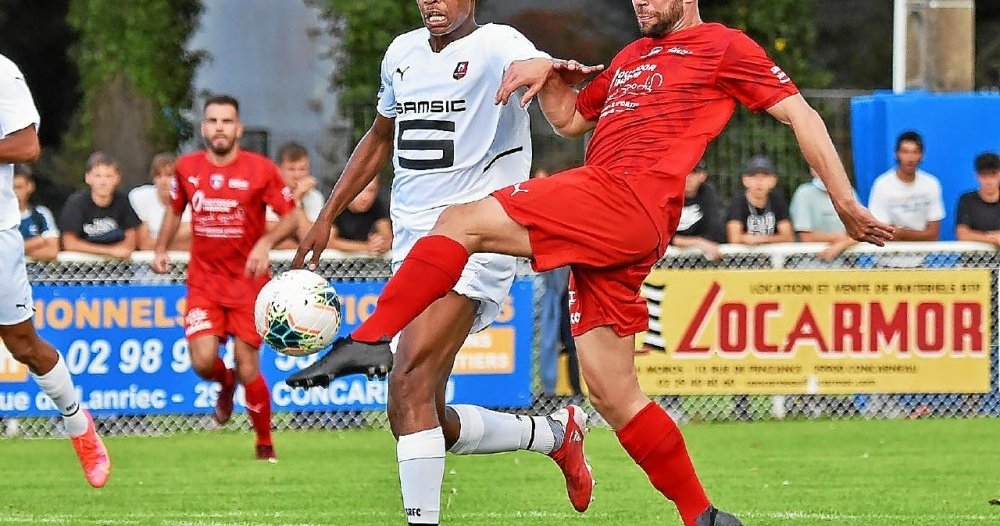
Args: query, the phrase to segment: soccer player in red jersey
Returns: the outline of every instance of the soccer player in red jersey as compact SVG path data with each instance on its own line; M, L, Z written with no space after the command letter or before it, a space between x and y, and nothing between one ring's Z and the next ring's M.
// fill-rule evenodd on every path
M270 391L259 369L259 348L261 340L254 327L254 303L258 292L269 279L269 250L279 241L293 232L296 226L293 200L276 166L266 157L239 149L239 140L243 132L237 100L227 95L218 95L206 100L201 131L208 148L177 159L171 206L166 210L152 265L155 272L165 273L169 263L167 248L178 230L181 215L189 203L192 208L192 241L187 280L188 291L185 330L193 366L198 376L221 384L215 410L215 419L222 425L230 419L233 409L233 398L237 380L244 386L247 411L256 433L256 455L258 459L273 461L276 457L271 437L271 418ZM218 353L220 342L231 335L234 339L236 370L228 369ZM268 205L282 217L274 229L265 234L265 210Z
M892 227L878 221L857 201L821 117L804 100L788 76L768 58L762 48L741 32L718 24L701 22L697 0L632 0L643 37L624 48L601 74L579 93L569 85L583 80L591 70L574 62L534 60L511 65L497 94L497 103L505 103L514 91L527 86L522 105L537 93L546 118L561 135L577 136L594 129L584 166L501 189L485 199L446 209L429 235L418 242L383 291L375 312L348 337L338 341L321 360L293 376L296 381L330 377L392 363L387 340L453 286L470 254L485 252L528 257L539 272L571 264L571 320L581 368L594 406L616 432L623 447L648 476L653 486L675 503L685 526L739 526L739 519L712 506L696 474L678 428L668 415L640 390L634 367L634 334L648 328L648 312L638 290L653 264L662 256L677 225L683 204L685 177L701 158L708 144L722 131L739 102L754 111L766 111L793 129L803 155L824 181L835 207L852 238L880 245L894 236Z

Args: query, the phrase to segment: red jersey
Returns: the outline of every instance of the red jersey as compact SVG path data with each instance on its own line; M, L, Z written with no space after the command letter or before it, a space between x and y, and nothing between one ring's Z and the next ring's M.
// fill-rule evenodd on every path
M598 123L588 147L585 164L600 166L625 179L661 231L666 227L665 206L682 207L685 177L702 157L709 143L722 131L734 112L737 101L754 111L765 109L799 91L787 75L769 59L761 47L740 31L715 23L705 23L658 38L642 38L625 47L602 73L580 92L576 107L581 115Z
M192 208L191 224L193 236L188 267L188 295L203 297L223 305L236 306L254 302L256 295L269 277L249 278L245 276L245 265L250 251L265 232L265 210L268 205L280 215L284 215L295 209L291 193L286 187L277 168L272 161L256 153L240 150L232 163L219 167L209 161L206 152L202 150L180 157L177 161L171 204L175 213L181 214L189 202Z

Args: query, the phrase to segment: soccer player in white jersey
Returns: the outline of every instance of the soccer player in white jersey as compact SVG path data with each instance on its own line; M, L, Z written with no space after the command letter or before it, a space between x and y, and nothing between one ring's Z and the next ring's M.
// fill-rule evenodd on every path
M13 163L28 163L36 161L40 152L37 130L40 118L23 75L17 66L5 56L0 55L0 338L14 359L26 365L41 388L50 396L61 413L65 429L76 451L88 482L98 488L106 485L111 469L110 458L88 411L82 408L72 380L62 356L36 333L31 319L34 313L32 293L27 277L24 256L24 241L18 229L20 218L18 203L13 192Z
M445 206L479 200L497 189L527 180L532 160L528 111L515 105L495 105L494 97L506 68L515 61L547 56L513 28L496 24L476 25L473 0L416 0L426 27L399 36L389 45L382 64L377 118L356 148L317 221L300 244L292 267L301 268L307 253L312 252L314 265L328 242L331 222L392 157L395 169L390 208L394 232L392 256L394 272L415 242L430 231ZM552 456L564 473L571 502L579 512L589 507L593 482L582 451L586 417L579 407L569 406L550 416L518 416L469 405L445 406L445 388L457 353L469 333L485 329L498 315L515 275L515 257L486 254L471 257L457 285L405 328L400 335L389 380L388 414L392 431L398 439L397 453L404 508L410 524L438 524L440 512L440 491L447 449L456 454L492 453L525 449ZM287 384L300 387L329 384L329 378L316 373L326 359L343 360L345 352L330 352L319 362L289 377ZM356 356L355 371L375 375L371 353Z

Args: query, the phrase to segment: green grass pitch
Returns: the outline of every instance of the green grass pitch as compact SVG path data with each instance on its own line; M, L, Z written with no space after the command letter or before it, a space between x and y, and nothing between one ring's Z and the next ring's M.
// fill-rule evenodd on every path
M62 440L0 440L0 524L218 526L257 525L403 525L396 469L394 441L385 430L351 430L335 432L285 432L275 435L280 462L274 465L251 460L252 438L249 434L210 432L163 437L111 437L107 442L115 462L109 486L97 492L86 485L68 443ZM717 504L738 514L748 526L938 526L983 526L1000 524L1000 507L988 503L1000 495L1000 419L966 420L763 422L759 423L687 425L683 429L703 481ZM570 508L558 470L546 457L531 453L448 458L442 498L443 525L680 525L672 506L653 490L607 429L594 429L585 443L598 483L590 511L579 516Z

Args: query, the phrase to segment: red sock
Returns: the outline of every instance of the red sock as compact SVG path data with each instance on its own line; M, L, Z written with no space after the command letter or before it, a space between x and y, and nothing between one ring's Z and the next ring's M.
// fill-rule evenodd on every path
M223 386L223 388L232 386L235 381L235 375L233 370L227 368L224 362L221 358L217 357L216 356L211 373L203 378L207 380L218 382Z
M698 478L687 451L680 430L663 409L651 401L621 429L617 431L618 438L623 447L638 465L645 471L654 487L676 504L685 526L695 526L694 520L709 507L710 502Z
M255 380L245 385L245 396L248 416L255 430L257 445L272 445L271 432L271 405L270 394L267 383L262 375L258 375Z
M405 259L396 273L387 283L380 296L373 314L351 333L353 340L371 343L392 338L436 300L444 296L458 281L469 256L465 247L453 239L439 235L431 235L418 240Z

